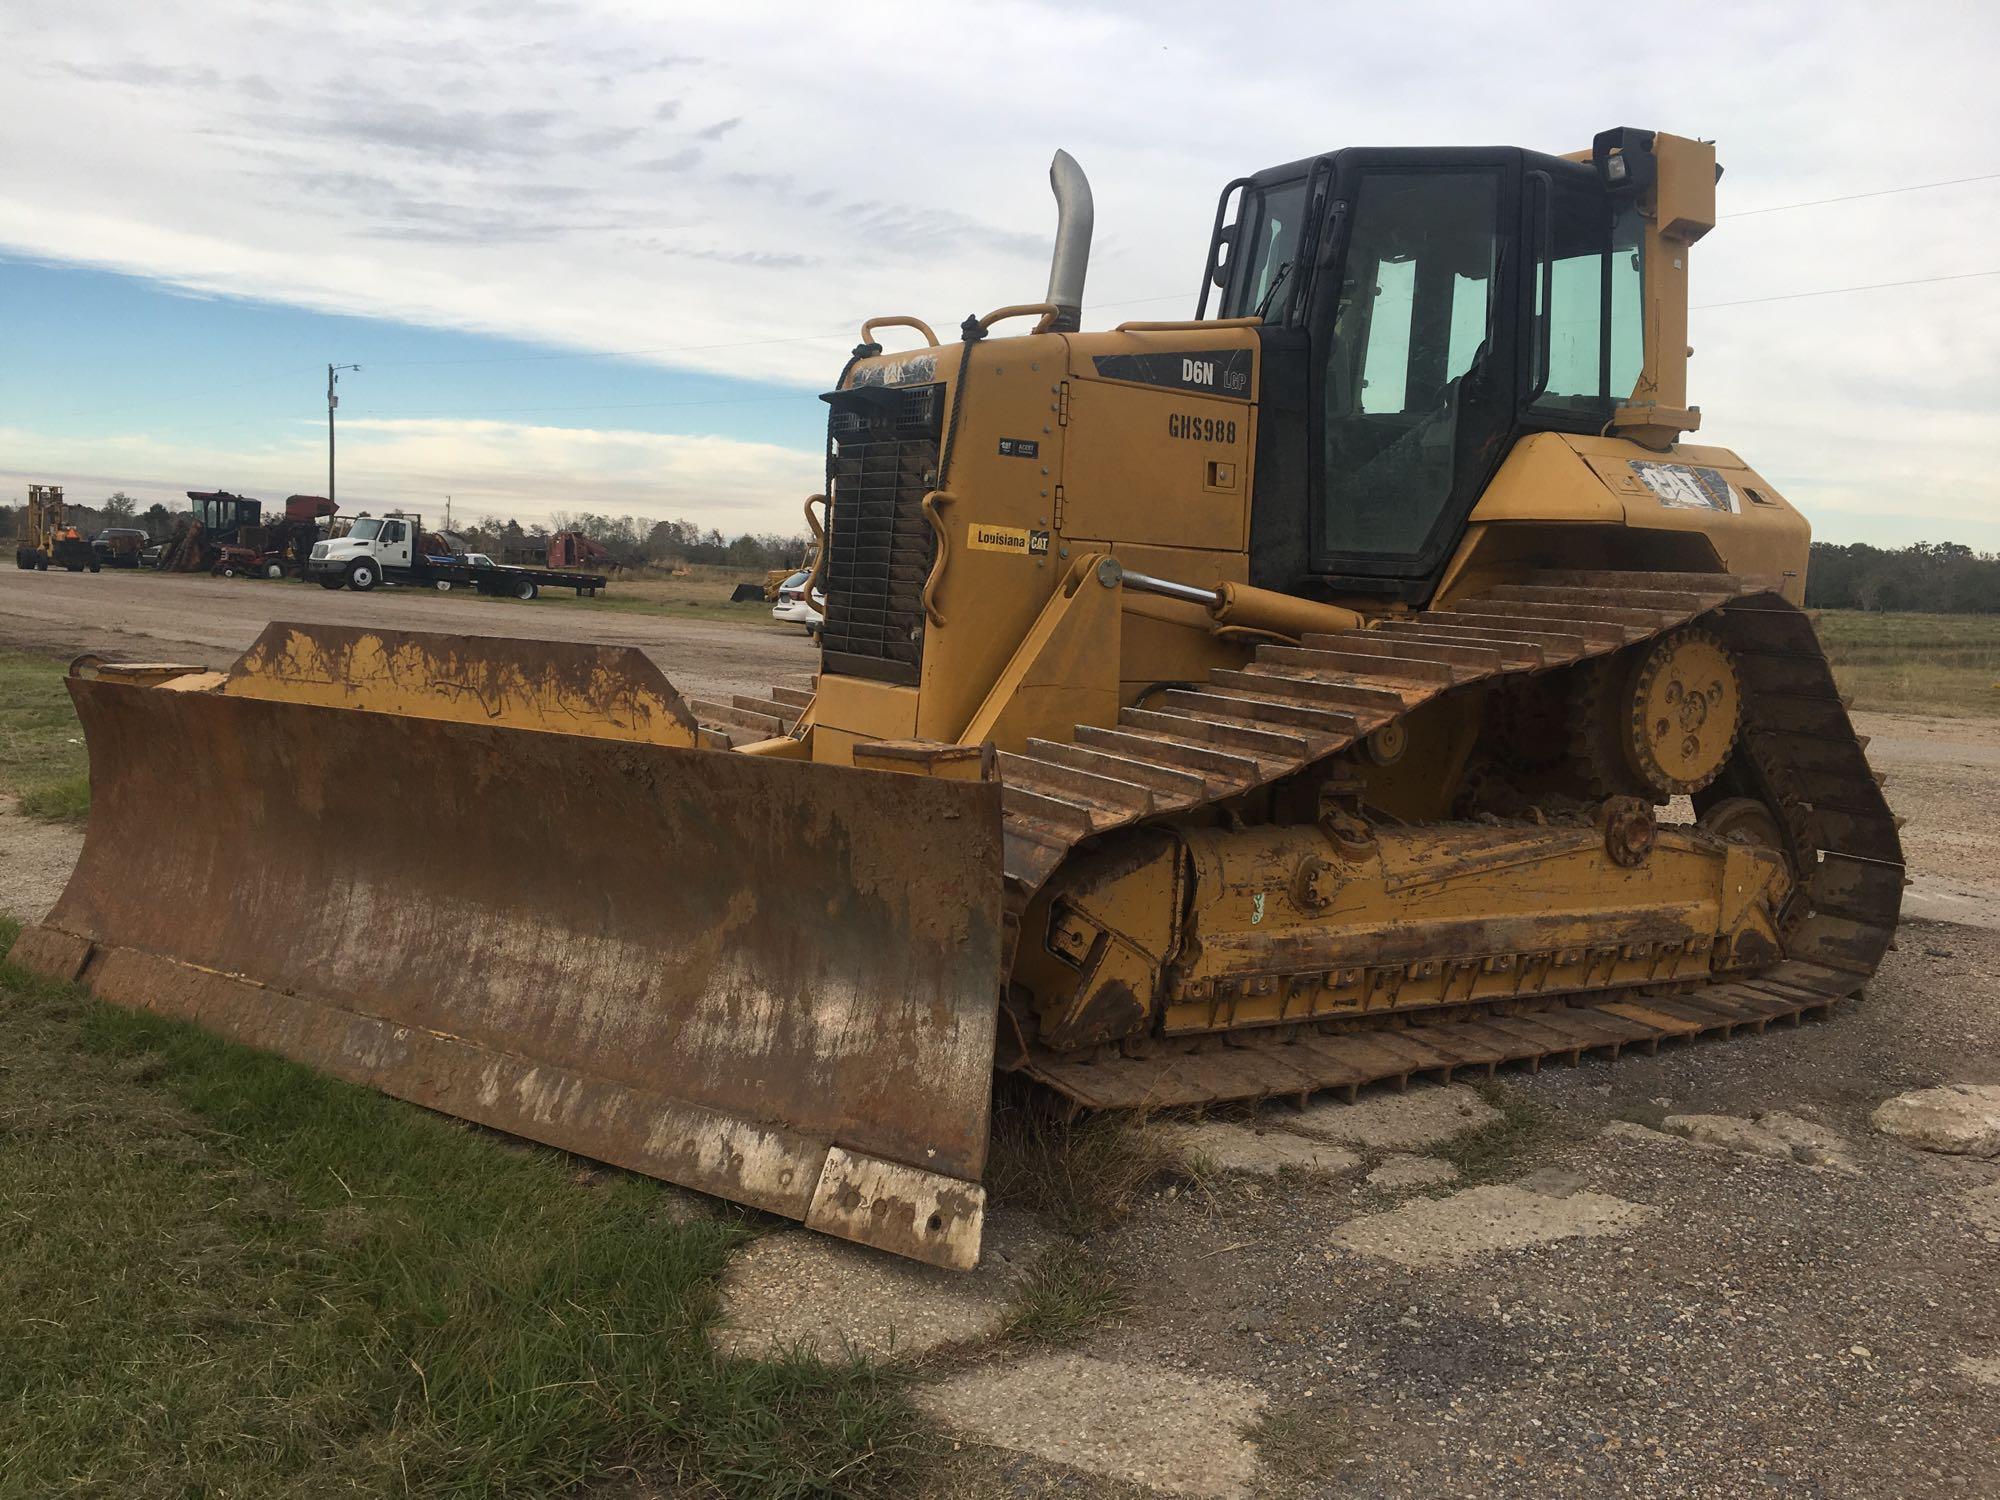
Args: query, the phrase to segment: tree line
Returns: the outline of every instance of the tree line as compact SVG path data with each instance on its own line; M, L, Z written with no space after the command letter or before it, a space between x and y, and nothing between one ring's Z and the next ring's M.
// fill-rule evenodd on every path
M1919 542L1900 549L1885 549L1863 544L1812 543L1804 602L1810 608L1937 613L2000 613L2000 554L1978 552L1965 544Z
M499 553L513 547L537 545L558 532L577 532L603 545L625 567L709 564L756 572L802 565L810 544L805 536L768 533L727 536L719 529L680 519L656 521L630 515L614 517L585 512L556 512L548 522L523 527L517 519L488 516L459 532L475 550Z

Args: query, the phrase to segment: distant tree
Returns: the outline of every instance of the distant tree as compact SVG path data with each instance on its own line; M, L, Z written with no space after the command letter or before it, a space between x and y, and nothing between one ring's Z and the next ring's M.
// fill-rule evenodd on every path
M1978 552L1965 544L1920 542L1894 551L1860 543L1846 545L1814 542L1807 573L1806 605L1816 608L1943 613L2000 613L2000 556Z
M165 536L171 531L173 515L163 503L155 502L144 511L143 523L150 536L157 538Z
M106 499L100 508L107 524L117 526L129 525L138 510L137 500L120 490Z

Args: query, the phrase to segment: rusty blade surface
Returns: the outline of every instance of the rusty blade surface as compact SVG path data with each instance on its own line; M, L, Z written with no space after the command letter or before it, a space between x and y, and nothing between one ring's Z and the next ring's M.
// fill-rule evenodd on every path
M228 673L225 694L683 746L697 743L696 718L658 667L636 648L277 621L270 623Z
M83 858L45 929L91 940L82 980L109 1000L189 1017L240 1039L438 1109L792 1216L917 1257L961 1265L977 1252L1000 956L999 787L665 746L240 697L71 680L90 749L93 807ZM844 1181L898 1184L812 1211L832 1149ZM200 820L164 816L192 775L211 791ZM62 943L33 929L23 942L57 953Z

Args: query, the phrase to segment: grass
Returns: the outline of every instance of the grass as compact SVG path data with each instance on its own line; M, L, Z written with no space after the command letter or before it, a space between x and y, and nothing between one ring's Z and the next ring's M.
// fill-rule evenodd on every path
M1003 1332L1011 1341L1044 1345L1071 1344L1099 1324L1130 1309L1133 1300L1129 1287L1113 1267L1076 1241L1066 1241L1043 1252L1018 1290L1014 1310Z
M15 653L0 653L0 792L18 798L21 812L49 819L80 820L88 813L89 792L82 732L64 684L65 665L51 658Z
M1858 709L1960 717L2000 715L2000 615L1948 615L1824 610L1815 615L1819 635L1842 691L1853 695Z
M662 1185L514 1143L169 1021L102 1005L81 992L0 968L8 1044L0 1070L0 1349L0 1495L111 1493L278 1497L343 1493L458 1497L568 1494L583 1486L761 1497L903 1494L932 1445L894 1377L863 1364L725 1359L706 1344L724 1259L751 1231L744 1215L681 1223Z
M1498 1112L1496 1118L1452 1138L1434 1153L1456 1167L1460 1175L1453 1189L1495 1182L1512 1175L1532 1154L1554 1122L1546 1109L1517 1091L1489 1081L1477 1090L1488 1105Z
M1031 1095L1020 1099L997 1100L992 1124L986 1180L990 1197L1028 1209L1064 1234L1081 1237L1109 1228L1128 1214L1145 1191L1161 1181L1192 1180L1192 1168L1163 1133L1141 1121L1121 1116L1095 1116L1080 1122L1063 1121L1047 1113Z
M1243 1436L1257 1446L1262 1479L1284 1482L1289 1492L1304 1486L1330 1486L1341 1479L1343 1465L1357 1454L1359 1442L1340 1413L1302 1404L1269 1409L1243 1431Z

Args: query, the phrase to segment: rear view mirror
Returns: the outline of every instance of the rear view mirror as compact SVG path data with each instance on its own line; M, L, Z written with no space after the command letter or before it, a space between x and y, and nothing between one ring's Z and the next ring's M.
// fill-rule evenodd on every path
M1211 282L1219 289L1227 286L1231 254L1239 226L1232 225L1222 233L1217 243L1214 261L1211 271Z

